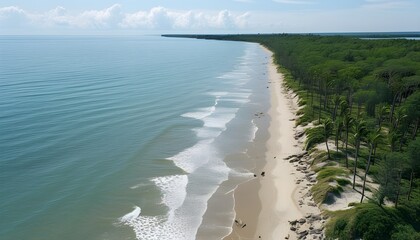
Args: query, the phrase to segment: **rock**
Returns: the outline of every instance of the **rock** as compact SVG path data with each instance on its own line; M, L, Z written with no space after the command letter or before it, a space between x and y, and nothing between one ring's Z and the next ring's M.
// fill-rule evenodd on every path
M301 153L296 155L296 157L301 158L309 152L305 151Z
M303 237L307 235L308 235L308 231L306 230L302 230L304 231L299 231L298 233L299 237Z
M312 234L321 234L322 232L322 230L320 229L312 229L314 230L310 230L309 233Z
M291 231L296 231L297 230L296 227L292 226L290 228Z
M291 155L282 159L287 160L288 160L292 158L296 158L297 156L298 155L295 154Z
M292 220L294 221L289 221L289 224L292 225L296 225L298 221L299 220Z
M298 131L295 133L295 137L299 138L303 136L305 133L304 131Z
M301 220L300 218L298 222L302 224L306 222L306 219L305 218L301 218Z

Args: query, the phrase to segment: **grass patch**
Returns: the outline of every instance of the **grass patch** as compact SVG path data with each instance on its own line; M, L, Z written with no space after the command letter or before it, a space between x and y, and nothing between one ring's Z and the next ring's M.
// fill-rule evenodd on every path
M339 178L339 176L346 176L349 172L346 170L341 168L326 166L317 170L317 178L318 182L311 189L314 199L316 203L324 203L328 201L331 194L338 196L344 191L342 187L350 183L351 182L345 179Z
M326 233L327 239L340 239L347 240L359 238L366 240L374 240L403 239L411 240L420 239L420 235L410 224L404 216L402 212L395 208L381 207L372 203L365 204L355 204L354 208L342 211L328 212L327 214L332 218L326 225Z
M347 179L339 178L337 178L335 179L337 183L341 186L345 186L351 184L351 181Z
M348 173L345 169L341 168L333 167L324 167L318 171L317 180L319 181L325 179L327 179L333 177L340 176L344 176Z

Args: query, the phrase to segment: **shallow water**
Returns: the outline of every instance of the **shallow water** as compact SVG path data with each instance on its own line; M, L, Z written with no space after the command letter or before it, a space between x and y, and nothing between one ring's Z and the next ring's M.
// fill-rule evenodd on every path
M0 239L194 239L206 210L208 201L219 185L235 173L245 180L250 174L247 170L225 165L225 158L232 154L246 152L252 143L257 129L254 113L268 106L265 75L267 56L258 45L247 43L164 38L150 36L131 37L1 36L0 41L0 213ZM234 166L242 166L240 162Z

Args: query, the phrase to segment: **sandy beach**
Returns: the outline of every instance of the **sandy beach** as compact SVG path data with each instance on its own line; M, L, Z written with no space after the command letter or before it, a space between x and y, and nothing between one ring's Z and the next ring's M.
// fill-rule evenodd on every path
M270 96L271 106L268 113L270 117L269 132L269 138L266 144L265 162L256 165L256 179L240 185L234 192L235 202L236 221L233 225L233 232L224 239L299 239L299 236L308 235L310 229L314 229L312 216L320 217L318 207L313 203L309 191L310 182L304 177L311 173L305 168L303 171L295 161L288 161L288 156L302 154L303 141L295 136L298 130L295 126L296 113L298 109L297 98L293 92L287 90L283 85L283 75L278 72L271 56L268 66Z

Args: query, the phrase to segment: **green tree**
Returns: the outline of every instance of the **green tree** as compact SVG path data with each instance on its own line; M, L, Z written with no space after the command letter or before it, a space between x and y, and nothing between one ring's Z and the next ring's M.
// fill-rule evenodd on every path
M351 116L349 112L343 114L342 120L343 122L343 126L345 130L346 134L345 139L345 148L346 164L346 168L349 168L348 157L348 147L349 139L350 129L353 124L354 120Z
M355 185L357 169L357 164L361 141L365 137L367 132L366 128L366 124L364 120L360 119L357 120L353 122L353 136L355 151L355 156L353 174L353 189L355 189Z
M406 109L407 119L410 123L414 125L413 128L412 136L413 140L416 137L418 130L420 122L420 91L416 91L416 92L409 96L406 100L403 105Z
M361 203L362 203L365 195L365 189L367 176L370 169L371 161L373 154L374 149L375 149L377 144L382 140L381 129L378 129L377 131L369 133L367 137L367 141L369 146L369 152L368 159L367 163L363 180L362 192L362 196L360 202Z
M409 200L411 196L413 186L413 182L416 175L420 174L420 137L417 137L416 139L409 144L407 151L409 160L410 176L410 183L407 198Z
M392 152L385 155L378 173L378 178L380 185L378 195L379 204L384 204L384 198L386 197L390 200L396 202L397 200L397 194L399 191L400 178L402 170L402 166L405 160L405 156L401 153L397 152Z
M328 159L331 159L328 143L328 139L331 137L333 130L333 126L334 128L333 122L328 118L321 120L323 131L323 135L325 143L327 149Z

